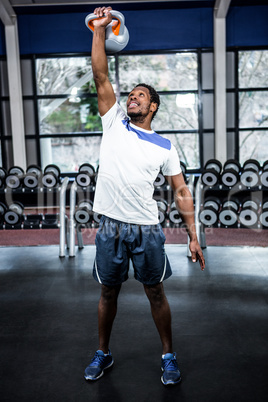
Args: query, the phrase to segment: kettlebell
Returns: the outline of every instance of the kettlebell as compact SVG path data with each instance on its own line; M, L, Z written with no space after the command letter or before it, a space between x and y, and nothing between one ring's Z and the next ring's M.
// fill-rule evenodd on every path
M122 50L127 46L129 39L129 33L127 28L125 25L125 19L122 13L115 10L111 10L111 14L114 18L114 19L118 21L118 24L114 26L113 21L107 25L106 29L105 42L105 48L107 53L116 53ZM93 20L102 18L104 17L97 17L93 12L86 17L85 22L86 26L94 33L94 27Z

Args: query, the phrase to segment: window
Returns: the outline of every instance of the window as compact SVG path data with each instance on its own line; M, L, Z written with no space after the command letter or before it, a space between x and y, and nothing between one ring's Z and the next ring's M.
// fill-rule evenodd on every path
M248 50L246 51L239 51L238 62L238 70L239 92L238 100L239 108L239 141L240 161L242 164L248 159L257 159L261 164L267 159L268 139L268 78L267 74L268 54L268 50Z
M92 76L90 57L63 57L59 58L41 58L36 60L36 94L38 109L39 130L42 167L50 163L56 163L63 171L76 171L81 163L88 162L97 167L102 130L101 121L98 112L96 91ZM198 91L198 72L197 53L191 52L179 53L132 55L118 55L108 57L110 80L121 105L125 109L127 95L132 88L139 83L145 82L153 86L160 94L161 104L156 118L153 122L153 129L161 135L170 139L177 149L181 159L191 168L200 168L200 162Z

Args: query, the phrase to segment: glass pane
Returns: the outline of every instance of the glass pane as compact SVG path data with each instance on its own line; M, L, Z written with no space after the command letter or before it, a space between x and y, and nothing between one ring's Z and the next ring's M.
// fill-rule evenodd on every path
M76 96L71 96L67 99L44 99L39 101L39 113L40 133L43 134L79 133L83 132L102 131L101 119L100 118L98 112L97 98L88 98L90 99L80 98L77 93Z
M61 58L37 59L36 64L36 71L37 91L39 95L71 94L73 90L79 90L88 93L96 93L91 67L91 57L71 57L69 58ZM112 83L115 83L115 66L114 57L108 57L110 79Z
M67 172L78 171L80 165L87 162L93 165L97 169L99 162L99 157L100 145L102 137L100 136L91 136L87 137L65 138L47 138L41 139L42 168L49 164L55 164L61 168L61 172Z
M153 121L152 126L154 130L181 130L198 129L198 99L197 95L193 93L188 94L166 95L161 95L160 99L161 103L158 111ZM124 110L127 108L125 107L127 98L122 96L120 103Z
M146 83L152 86L158 91L183 90L197 90L197 55L194 53L173 53L175 54L145 55L141 55L119 56L119 68L120 90L122 92L129 92L139 83Z
M261 51L259 50L254 51L239 51L239 84L240 88L259 87L267 87L268 85L267 64L268 66L268 51L266 50Z
M160 135L164 137L168 138L177 150L181 161L185 163L188 168L196 168L200 167L199 143L199 135L191 133L185 134L167 134Z
M243 128L250 127L268 127L268 91L262 91L256 92L250 91L252 92L246 92L240 93L239 98L239 112L240 118L239 127Z
M257 131L251 130L253 131L244 131L239 133L239 137L240 159L240 163L242 164L248 159L256 159L262 164L267 159L268 141L268 131Z

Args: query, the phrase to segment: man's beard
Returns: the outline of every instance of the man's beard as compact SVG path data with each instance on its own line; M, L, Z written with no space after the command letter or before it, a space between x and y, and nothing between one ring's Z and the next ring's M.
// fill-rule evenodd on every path
M148 115L149 113L150 105L148 108L147 114L145 115L142 114L142 111L135 112L130 110L128 113L128 115L133 123L143 123Z

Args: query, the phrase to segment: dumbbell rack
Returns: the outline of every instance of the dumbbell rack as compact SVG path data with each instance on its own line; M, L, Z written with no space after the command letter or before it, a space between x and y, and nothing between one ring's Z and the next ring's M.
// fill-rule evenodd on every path
M218 184L212 187L206 186L202 184L201 178L200 176L196 184L195 193L195 221L197 229L197 232L201 247L204 248L206 247L206 241L205 228L208 227L213 228L211 227L226 229L226 228L235 229L243 228L254 229L267 229L267 227L261 225L259 221L255 226L248 226L242 225L239 221L235 224L231 226L227 226L218 221L215 225L205 225L199 221L199 215L204 205L205 200L211 197L217 197L221 199L232 199L232 196L236 198L240 201L240 205L242 204L243 200L249 198L262 200L268 197L268 187L260 185L253 187L247 187L243 185L239 182L234 187L228 187L221 184Z

